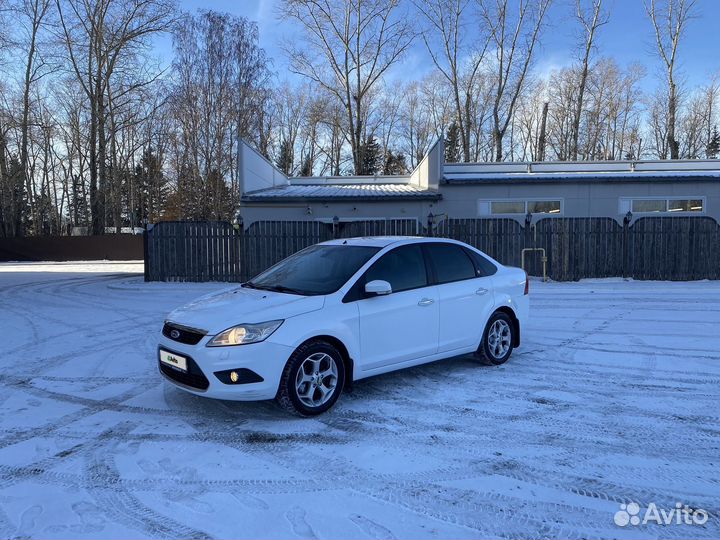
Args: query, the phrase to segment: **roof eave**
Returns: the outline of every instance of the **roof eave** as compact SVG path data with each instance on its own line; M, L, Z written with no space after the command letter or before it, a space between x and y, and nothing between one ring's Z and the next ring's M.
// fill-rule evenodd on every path
M246 196L241 196L240 203L265 203L269 202L278 203L296 202L311 203L336 202L348 201L357 202L390 202L401 201L405 202L410 201L437 201L442 199L442 195L439 193L435 194L407 195L346 196L309 197L287 196L268 196L264 197Z
M541 183L642 183L646 182L661 183L674 183L679 181L688 182L720 182L720 175L683 175L675 176L667 175L657 176L653 175L633 176L607 176L589 175L567 176L534 176L529 174L523 176L497 177L483 178L479 177L465 178L443 178L442 183L447 185L460 184L470 185L475 184Z

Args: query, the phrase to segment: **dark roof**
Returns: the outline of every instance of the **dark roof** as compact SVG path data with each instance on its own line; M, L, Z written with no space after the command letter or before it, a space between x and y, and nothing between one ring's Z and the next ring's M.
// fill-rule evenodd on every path
M241 202L261 202L270 201L275 202L312 201L318 200L327 201L358 200L422 200L435 201L442 198L441 194L434 190L424 189L418 186L409 184L304 184L300 185L286 185L244 193L241 198Z
M639 182L667 182L690 181L720 181L720 171L706 171L640 172L567 172L537 173L517 172L505 173L501 172L489 173L470 172L466 173L446 173L443 178L443 182L449 184L510 183L599 183L606 182L613 183L626 182L630 183Z

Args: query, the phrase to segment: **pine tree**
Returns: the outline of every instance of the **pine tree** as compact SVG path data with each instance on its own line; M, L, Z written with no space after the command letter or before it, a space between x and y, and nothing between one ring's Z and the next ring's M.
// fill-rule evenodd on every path
M382 175L392 175L394 166L395 157L392 151L388 149L386 153L385 162L383 168Z
M400 152L395 155L395 166L396 174L406 174L408 171L406 160L404 153Z
M399 175L407 173L407 167L404 154L402 153L393 154L391 150L388 150L383 170L383 175Z
M281 171L287 175L290 175L292 170L293 164L293 149L291 144L288 139L284 139L281 144L279 154L276 161L276 165Z
M711 137L706 149L706 157L709 159L717 159L720 154L720 134L718 130L717 126L715 126Z
M454 120L448 128L445 139L445 161L448 163L455 163L460 161L460 137L459 128L456 122Z
M362 148L362 166L361 175L374 175L380 170L381 164L381 149L379 144L376 140L374 136L367 137Z
M162 210L165 206L170 191L167 178L164 176L162 162L159 156L151 148L147 148L143 153L140 163L136 166L134 174L135 191L134 198L129 205L131 213L128 220L131 226L142 226L146 219L148 223L155 223L160 220Z
M312 176L313 172L313 164L312 159L309 153L302 162L302 163L299 175L302 176Z

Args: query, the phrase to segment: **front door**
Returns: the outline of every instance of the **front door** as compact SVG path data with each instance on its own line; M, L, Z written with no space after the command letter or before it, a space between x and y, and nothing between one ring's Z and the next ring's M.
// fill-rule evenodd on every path
M428 274L420 244L399 246L382 256L362 277L359 284L364 288L365 283L375 280L383 280L391 283L392 291L389 295L366 297L358 300L361 356L359 360L361 370L371 370L435 354L438 348L439 302L437 287L429 284Z

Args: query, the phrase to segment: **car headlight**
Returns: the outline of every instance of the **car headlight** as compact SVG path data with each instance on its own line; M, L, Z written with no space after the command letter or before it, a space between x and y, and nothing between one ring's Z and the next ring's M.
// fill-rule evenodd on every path
M240 345L261 342L268 338L285 321L281 320L275 320L262 323L254 324L242 324L229 328L218 334L209 341L207 346L211 347Z

